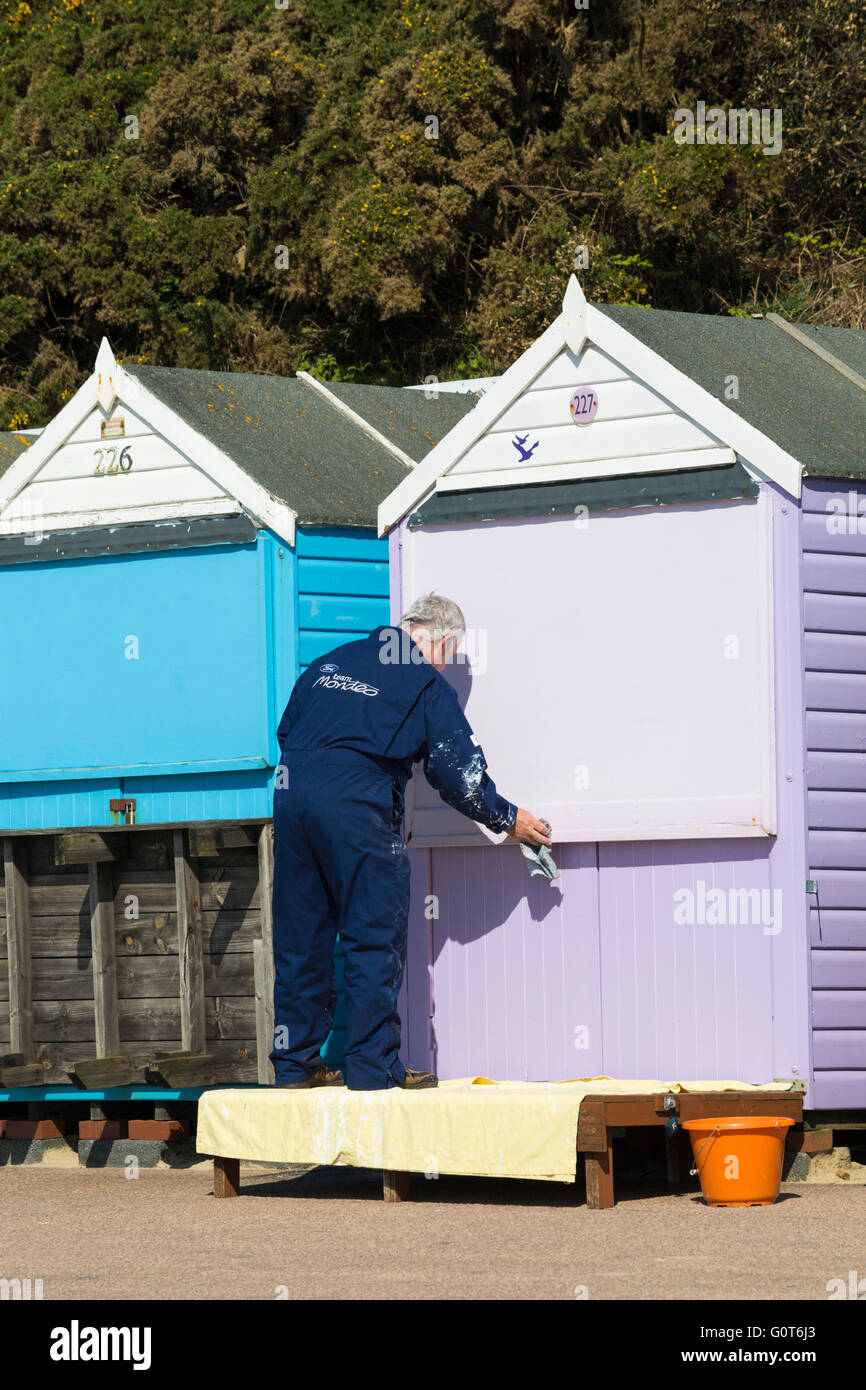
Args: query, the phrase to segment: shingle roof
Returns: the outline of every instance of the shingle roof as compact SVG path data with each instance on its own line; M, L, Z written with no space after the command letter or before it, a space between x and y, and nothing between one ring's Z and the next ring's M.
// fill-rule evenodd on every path
M478 396L474 394L441 391L435 399L427 399L424 392L350 383L328 383L328 389L346 405L359 414L398 447L418 462L477 402Z
M219 447L269 493L296 511L298 524L375 526L378 503L405 478L408 467L303 379L263 375L169 368L124 363L124 369L192 426ZM422 393L377 386L327 384L329 390L417 462L476 404L476 397L441 393L437 400L426 400Z
M768 319L705 315L628 306L597 305L600 310L799 460L807 474L836 477L866 478L866 393ZM797 328L861 375L866 376L866 331L796 324ZM726 378L737 377L739 399L725 399Z
M30 445L31 440L19 433L0 431L0 477L11 464Z

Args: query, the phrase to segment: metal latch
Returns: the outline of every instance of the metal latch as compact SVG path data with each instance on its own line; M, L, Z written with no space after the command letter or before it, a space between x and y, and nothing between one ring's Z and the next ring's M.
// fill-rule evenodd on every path
M109 803L109 807L112 818L115 823L119 814L123 817L123 823L128 824L134 824L136 812L136 799L132 798L112 798Z

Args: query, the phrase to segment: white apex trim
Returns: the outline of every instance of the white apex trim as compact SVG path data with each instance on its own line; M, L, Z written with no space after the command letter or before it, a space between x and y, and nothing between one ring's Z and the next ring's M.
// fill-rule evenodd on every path
M566 342L574 355L578 357L586 339L586 312L588 308L587 302L575 275L571 274L563 299L562 311L564 320L564 329Z
M413 473L386 497L378 508L378 526L380 535L384 534L415 506L435 485L439 477L450 469L505 411L512 403L550 363L566 345L564 315L560 314L542 334L504 373L471 411L459 421L415 468Z
M80 424L97 407L96 376L95 371L46 426L35 441L13 462L0 479L0 516L7 506L33 479L50 456L60 448Z
M98 350L95 363L96 385L97 400L104 410L109 413L116 397L115 385L118 368L115 356L107 338L103 336Z
M323 383L305 371L297 371L296 376L313 388L328 401L331 406L350 420L365 433L411 469L417 467L417 462L380 432L362 416L342 401Z

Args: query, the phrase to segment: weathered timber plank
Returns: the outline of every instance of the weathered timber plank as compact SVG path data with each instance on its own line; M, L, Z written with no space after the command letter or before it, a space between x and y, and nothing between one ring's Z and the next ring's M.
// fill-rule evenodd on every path
M58 841L68 835L100 836L114 854L116 860L131 868L155 868L172 869L171 836L166 832L152 832L127 826L118 826L110 830L98 827L70 828L28 837L30 875L56 875L59 868L69 873L69 865L58 864L56 857ZM83 863L91 862L86 858Z
M112 872L109 864L101 861L89 864L94 1029L95 1047L97 1057L117 1056L119 1048L119 1024L116 970Z
M273 1084L273 1068L269 1055L272 1044L268 1042L273 1036L272 993L271 997L271 1010L268 1009L268 1003L266 979L267 975L264 957L264 949L262 940L257 940L254 944L253 956L257 1047L257 1078L260 1084L267 1085Z
M260 935L260 919L258 911L213 911L203 910L201 916L202 954L252 953L254 940ZM117 921L118 953L176 955L178 943L176 912L143 917L137 922Z
M246 1039L215 1039L207 1044L209 1054L216 1058L216 1084L227 1084L256 1081L256 1040L252 1034ZM79 1061L93 1058L93 1042L57 1041L36 1044L35 1053L44 1073L41 1084L69 1084L68 1070ZM156 1051L172 1049L173 1039L157 1039L153 1041L123 1043L124 1048L128 1051L132 1072L130 1084L147 1085L146 1071L151 1065Z
M11 1089L32 1086L44 1085L44 1070L42 1066L36 1063L11 1067L0 1068L0 1088L7 1088Z
M89 969L90 955L89 917L85 906L82 915L30 916L31 957L35 960L39 957L76 959ZM115 948L117 956L134 955L177 957L177 935L176 914L173 906L170 913L142 913L138 920L128 920L115 914ZM260 936L260 919L258 911L204 911L201 918L203 953L221 956L233 953L251 954L254 940ZM6 959L5 938L5 919L0 919L0 959Z
M47 958L33 956L32 965L32 992L34 1001L56 1001L71 999L93 1000L93 980L89 954L80 960L73 957ZM8 997L5 980L0 985L0 992L3 998Z
M204 949L213 954L222 954L228 952L245 952L252 951L252 942L260 936L260 914L256 908L242 911L226 909L218 912L202 911L202 932Z
M246 911L259 908L258 870L255 864L234 867L202 860L199 871L202 911ZM174 871L141 869L133 871L121 864L115 890L115 909L118 917L123 918L127 897L137 898L139 912L174 913L176 908ZM30 904L32 916L76 915L85 905L89 883L85 872L30 875ZM0 907L5 911L5 890L0 889Z
M174 831L174 851L177 905L179 980L181 1019L181 1036L184 1049L192 1053L204 1052L205 1034L205 1002L203 968L200 889L197 877L190 860L188 831Z
M32 991L34 1003L94 999L93 980L89 956L78 959L72 956L52 957L33 957ZM155 998L178 999L178 969L176 956L141 956L125 955L117 960L116 983L118 999ZM230 952L222 956L203 955L205 997L253 997L255 992L253 952ZM8 978L0 974L0 1002L8 1000Z
M9 1037L12 1051L23 1052L29 1059L32 1055L34 1036L34 1026L32 992L32 962L30 936L30 908L27 875L27 847L22 839L5 838L4 843L9 999Z
M55 864L59 866L88 864L119 861L126 856L126 837L122 832L115 835L107 835L87 830L70 832L55 837Z
M258 838L258 827L238 826L204 826L192 825L189 830L190 850L191 857L211 857L220 856L225 849L247 849L256 847Z
M120 998L161 997L177 997L178 985L177 961L175 957L128 956L118 963L118 993ZM235 952L217 957L203 955L203 985L205 997L225 996L252 997L254 992L253 952Z
M188 828L188 820L173 822L160 822L143 826L125 826L126 829L136 834L161 834L179 829ZM67 826L58 825L36 830L15 830L16 837L30 839L63 833L71 828ZM236 820L229 818L212 821L198 822L196 824L211 824L223 826L235 824L244 826L264 823L267 817L245 816ZM121 827L116 822L95 825L89 828L96 831L109 833L117 830Z
M200 867L200 876L203 910L219 910L225 908L239 910L260 907L258 869L254 859L251 866L212 866L205 861Z
M225 996L221 995L206 999L206 1016L207 1050L211 1051L211 1039L224 1038L255 1036L255 996Z
M74 916L87 910L88 881L86 873L73 875L31 876L30 883L30 913L33 920L41 916L51 916L59 914Z
M130 1085L133 1079L133 1068L127 1056L107 1057L84 1059L71 1064L67 1069L69 1079L81 1089L100 1089L106 1087Z
M157 1038L170 1039L178 1049L182 1043L179 999L175 998L118 999L119 1024L124 1053L127 1043L142 1042ZM70 1041L91 1043L90 1050L83 1055L92 1056L94 1052L94 1029L93 1006L90 1000L35 1001L33 1005L34 1032L37 1043ZM218 996L205 999L205 1018L207 1046L210 1050L210 1039L255 1038L255 996ZM0 1033L0 1042L5 1041Z
M160 831L152 832L136 831L129 834L127 852L124 859L125 866L130 870L145 869L173 869L173 844L172 833L168 831Z
M217 1077L216 1057L212 1054L187 1055L176 1054L155 1058L147 1072L149 1082L163 1083L170 1087L179 1087L215 1084Z
M270 1056L273 1046L274 1022L274 974L272 897L273 893L274 841L272 823L260 827L258 840L259 895L261 928L261 940L255 948L257 1015L258 1061L258 1077L260 1084L273 1085L274 1071Z

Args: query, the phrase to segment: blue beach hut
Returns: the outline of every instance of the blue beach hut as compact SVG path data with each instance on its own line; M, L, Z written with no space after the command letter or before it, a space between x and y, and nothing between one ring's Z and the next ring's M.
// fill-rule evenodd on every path
M92 375L38 436L0 436L0 630L4 675L0 689L0 817L5 873L0 915L9 970L9 1014L0 1014L0 1052L10 1061L41 1066L45 1082L65 1082L77 1065L118 1056L139 1081L157 1056L174 1052L213 1059L188 1073L227 1080L268 1080L271 1025L270 892L272 783L279 754L275 730L295 678L318 655L389 620L387 541L376 536L376 506L475 402L475 396L317 382L303 373L292 378L121 364L103 339ZM342 1038L336 1027L326 1055L338 1061Z

